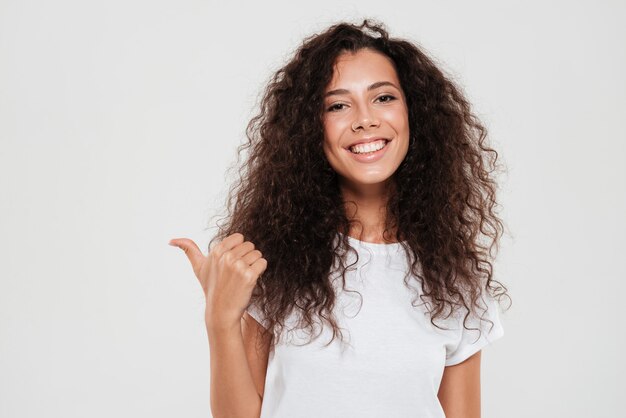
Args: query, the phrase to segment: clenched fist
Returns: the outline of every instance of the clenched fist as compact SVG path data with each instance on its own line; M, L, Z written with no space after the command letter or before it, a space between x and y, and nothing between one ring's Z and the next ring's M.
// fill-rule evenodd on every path
M250 301L252 293L258 278L265 270L267 266L267 260L262 257L262 253L249 241L244 241L244 236L240 233L234 233L211 247L207 256L204 256L194 241L186 238L172 239L168 244L181 248L186 254L192 266L193 270L203 289L206 299L205 321L208 329L212 331L217 331L235 328L239 330L241 318Z

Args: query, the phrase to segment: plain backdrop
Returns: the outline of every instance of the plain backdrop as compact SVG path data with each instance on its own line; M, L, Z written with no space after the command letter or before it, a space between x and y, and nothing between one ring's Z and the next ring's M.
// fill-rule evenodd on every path
M223 209L238 145L244 141L245 124L256 112L257 99L271 74L286 62L303 38L343 19L356 23L368 16L385 22L392 36L406 37L424 48L465 91L508 171L502 177L499 199L507 228L495 266L496 278L508 286L514 305L501 315L506 335L483 352L482 397L484 418L561 417L616 417L623 413L624 335L626 172L624 123L626 119L626 5L620 1L483 1L234 2L136 0L88 1L1 0L0 5L0 417L209 417L209 356L201 289L182 250L166 245L171 238L190 237L204 249L216 231L209 218Z

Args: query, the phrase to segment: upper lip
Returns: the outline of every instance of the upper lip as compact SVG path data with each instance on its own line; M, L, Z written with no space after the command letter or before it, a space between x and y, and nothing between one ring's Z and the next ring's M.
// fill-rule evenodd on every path
M377 136L376 137L372 137L362 138L356 141L355 141L347 146L346 149L348 149L355 145L367 143L372 142L383 139L383 140L390 141L390 140L391 139L383 137Z

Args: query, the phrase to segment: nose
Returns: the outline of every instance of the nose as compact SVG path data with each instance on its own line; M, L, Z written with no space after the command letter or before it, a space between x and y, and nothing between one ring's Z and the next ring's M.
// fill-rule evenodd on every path
M355 131L360 128L364 128L364 129L373 127L377 127L380 123L378 118L368 107L364 107L362 111L358 112L356 119L352 124L352 130Z

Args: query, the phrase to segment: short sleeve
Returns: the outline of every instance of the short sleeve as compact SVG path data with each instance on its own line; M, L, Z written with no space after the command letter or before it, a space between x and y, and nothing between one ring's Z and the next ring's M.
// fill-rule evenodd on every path
M263 314L263 313L256 303L250 303L246 309L246 310L250 316L251 316L265 328L267 329L268 327L268 320L267 322Z
M504 330L501 322L497 302L490 296L482 297L488 309L483 315L483 321L478 317L474 315L468 317L466 324L469 330L463 326L463 315L461 315L456 332L456 337L454 343L446 345L446 358L445 365L448 366L459 364L504 335ZM480 337L478 330L480 328ZM483 313L481 309L479 313ZM493 321L493 325L489 321Z

